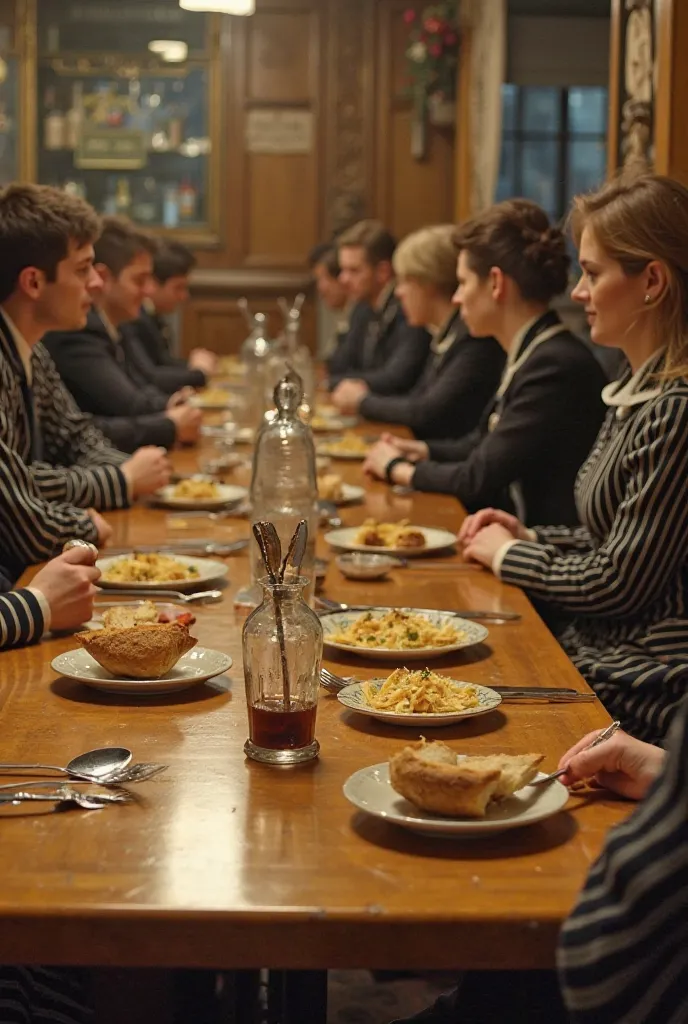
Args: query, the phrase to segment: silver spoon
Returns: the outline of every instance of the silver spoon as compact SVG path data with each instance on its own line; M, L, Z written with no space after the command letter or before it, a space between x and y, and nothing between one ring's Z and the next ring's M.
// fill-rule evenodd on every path
M295 533L292 537L286 554L279 570L280 577L280 581L284 582L285 574L290 564L296 576L299 575L307 544L308 538L308 526L306 520L301 520L297 526Z
M5 804L16 806L23 802L33 801L42 802L51 802L61 804L73 804L85 809L102 809L109 804L132 802L129 794L95 794L89 795L64 786L51 793L40 793L24 791L20 791L0 796L0 805Z
M142 600L146 599L161 598L184 604L207 603L214 603L222 600L224 593L220 590L212 590L188 594L184 594L178 591L154 589L136 590L113 588L109 590L100 589L96 597L96 607L98 607L97 597L106 597L110 599L116 596L134 596Z
M111 748L98 748L84 753L74 758L64 767L47 764L16 764L6 763L0 764L0 770L45 770L56 771L75 778L83 778L88 780L101 779L118 774L131 762L133 755L129 749L117 747Z

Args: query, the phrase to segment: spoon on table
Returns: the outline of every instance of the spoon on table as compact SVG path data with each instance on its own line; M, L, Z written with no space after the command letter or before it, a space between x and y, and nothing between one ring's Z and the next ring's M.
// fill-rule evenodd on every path
M38 770L47 770L59 772L73 778L85 779L89 781L105 779L120 772L131 762L133 755L129 749L120 747L98 748L81 754L69 761L65 767L47 764L16 764L6 763L0 764L0 771L9 770L19 770L23 771Z
M203 603L214 603L222 600L223 594L222 590L212 590L189 594L184 594L177 591L150 589L140 590L117 589L113 588L108 590L102 589L95 595L97 608L99 597L107 597L112 604L114 598L121 596L136 597L142 600L159 598L184 604Z

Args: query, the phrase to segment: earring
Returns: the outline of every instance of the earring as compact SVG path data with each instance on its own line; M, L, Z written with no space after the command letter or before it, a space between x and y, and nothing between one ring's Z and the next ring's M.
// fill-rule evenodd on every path
M644 302L646 306L650 304L652 300L650 295L646 294L644 298Z

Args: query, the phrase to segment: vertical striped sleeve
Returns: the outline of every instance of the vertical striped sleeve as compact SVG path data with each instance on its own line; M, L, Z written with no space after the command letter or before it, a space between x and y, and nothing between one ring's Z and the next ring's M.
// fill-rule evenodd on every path
M507 582L519 585L554 604L590 617L629 616L646 607L664 591L668 580L676 575L688 552L688 503L685 499L685 483L688 475L688 396L668 393L655 404L651 416L643 420L631 447L624 455L625 485L609 534L597 548L585 553L562 554L555 546L522 541L510 547L501 564L500 577Z
M562 932L557 956L565 1001L575 1024L684 1024L688 1019L688 799L688 703L685 699L669 738L669 753L665 770L634 814L611 832L602 855L593 868L577 903Z
M0 595L0 650L23 646L37 642L41 639L45 625L40 600L30 589L20 589Z

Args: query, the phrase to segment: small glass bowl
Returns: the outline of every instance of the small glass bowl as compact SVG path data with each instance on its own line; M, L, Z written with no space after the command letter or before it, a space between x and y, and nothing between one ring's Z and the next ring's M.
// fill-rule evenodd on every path
M382 579L387 576L391 569L397 566L398 562L390 556L370 553L353 552L337 556L336 564L346 578L361 580L369 580Z

